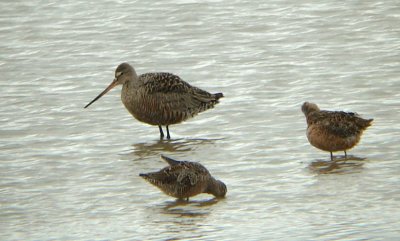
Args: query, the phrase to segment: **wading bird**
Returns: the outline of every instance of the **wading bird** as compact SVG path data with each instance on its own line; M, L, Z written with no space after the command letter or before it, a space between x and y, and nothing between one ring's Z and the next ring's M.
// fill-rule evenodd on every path
M85 107L85 109L117 85L122 85L121 100L128 111L138 120L145 123L158 126L160 133L160 139L164 138L162 126L166 126L167 134L167 139L170 139L169 125L177 124L190 118L208 109L212 108L219 102L218 100L223 97L222 93L212 94L199 88L193 86L182 80L179 76L169 73L162 72L154 73L146 73L141 75L137 75L133 67L127 63L122 63L117 68L115 72L115 77L111 84Z
M313 103L305 102L302 106L302 111L306 117L307 123L307 137L311 145L322 150L330 152L332 162L333 160L333 156L332 152L340 151L344 151L346 160L347 158L347 154L346 150L353 148L359 141L364 130L371 125L373 119L364 119L355 113L349 112L320 110L318 106Z
M203 193L208 193L213 195L218 198L222 198L226 195L227 189L226 185L221 181L214 178L204 166L197 162L183 161L178 161L168 157L161 155L161 158L166 161L169 165L159 171L142 174L139 175L161 190L166 194L179 199L185 199L188 201L190 197Z

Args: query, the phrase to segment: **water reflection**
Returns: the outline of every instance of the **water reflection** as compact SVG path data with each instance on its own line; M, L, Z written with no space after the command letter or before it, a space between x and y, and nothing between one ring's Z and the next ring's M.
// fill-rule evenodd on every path
M153 206L149 207L148 212L154 214L148 216L151 217L158 216L157 220L152 220L155 225L160 229L163 237L169 237L165 240L177 240L198 239L202 239L207 232L212 232L212 230L205 222L211 213L211 206L218 203L219 199L211 198L211 199L187 201L177 199L173 201L168 201L160 204L155 207ZM205 232L200 230L207 230Z
M137 143L132 145L133 148L132 151L127 154L128 156L132 156L135 161L145 158L154 157L159 157L161 154L178 152L180 153L192 151L196 148L198 148L201 146L212 144L221 139L178 139L174 140L159 140L155 142L151 143Z
M203 200L190 200L188 201L180 199L177 199L174 201L166 203L166 204L164 207L165 210L169 210L175 208L175 207L188 206L196 206L200 207L209 206L216 204L220 199L214 197L214 198Z
M312 172L319 174L345 173L349 173L358 172L362 170L364 163L365 162L360 162L366 160L366 158L356 157L357 156L348 155L346 159L344 156L337 156L334 161L316 160L310 163L309 168Z

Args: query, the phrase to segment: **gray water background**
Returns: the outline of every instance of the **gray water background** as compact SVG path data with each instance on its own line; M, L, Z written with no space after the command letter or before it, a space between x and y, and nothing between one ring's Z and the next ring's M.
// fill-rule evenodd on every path
M0 1L0 240L397 240L400 235L400 164L399 159L400 115L400 3L396 1L114 1L107 0L88 1ZM122 62L130 62L138 73L165 71L177 74L190 83L211 92L223 92L225 96L216 107L184 123L170 127L173 140L160 142L157 128L135 121L120 102L120 88L116 88L87 109L82 108L112 81L116 66ZM306 122L299 108L304 101L316 102L322 109L354 111L367 118L374 118L374 123L364 134L359 145L348 152L354 157L366 159L331 167L320 163L329 160L329 154L311 146L305 136ZM205 165L215 177L224 181L228 187L227 199L217 200L206 194L192 198L188 204L179 203L148 184L137 175L142 172L158 170L166 165L159 158L160 153L181 160L198 161Z

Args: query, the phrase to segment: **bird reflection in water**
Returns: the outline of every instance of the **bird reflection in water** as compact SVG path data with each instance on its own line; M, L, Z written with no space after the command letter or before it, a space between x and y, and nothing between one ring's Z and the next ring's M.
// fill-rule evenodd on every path
M187 201L183 199L177 199L171 202L171 201L166 202L166 204L164 207L166 210L181 206L196 206L200 207L211 206L217 203L219 203L217 202L224 199L212 198L211 199L201 200L191 200Z
M150 220L149 222L154 224L154 226L158 227L159 232L168 237L166 240L189 240L187 239L205 240L203 230L205 229L201 226L207 225L205 220L207 220L212 212L212 205L216 204L219 200L215 198L210 199L191 201L178 200L172 201L168 201L155 205L149 205L147 211L152 215L146 215Z
M143 158L153 158L154 156L158 156L162 153L166 153L170 152L171 153L178 152L180 153L194 151L192 150L200 147L200 146L212 144L221 139L177 139L175 140L167 141L163 140L159 140L155 142L151 143L137 143L132 145L133 149L128 155L134 154L134 160L140 160Z
M182 217L203 217L208 215L212 211L208 208L217 203L222 200L221 199L213 198L211 199L202 200L186 201L181 199L177 199L173 201L168 201L161 205L161 211L163 214L174 215Z
M366 158L362 158L350 155L347 155L347 159L345 156L336 157L333 161L317 160L314 161L310 163L309 168L312 171L319 174L346 173L356 172L361 170L363 168L364 162L360 162L366 160Z

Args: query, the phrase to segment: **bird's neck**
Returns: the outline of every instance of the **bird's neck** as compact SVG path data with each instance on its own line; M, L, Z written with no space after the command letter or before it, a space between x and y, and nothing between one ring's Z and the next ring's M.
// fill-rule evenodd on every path
M130 88L133 88L138 89L142 84L143 86L143 80L140 75L137 75L135 70L134 69L132 73L132 77L129 81L128 80L126 84L129 85Z
M137 89L143 84L140 78L141 77L137 75L135 71L132 74L132 78L131 78L123 84L123 88L127 89L128 90Z

